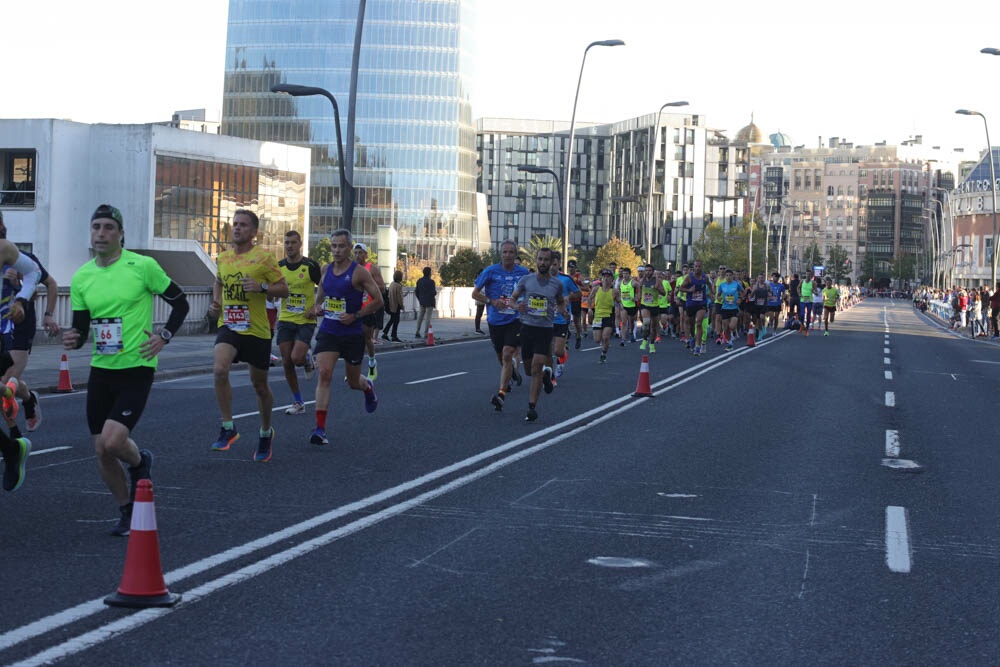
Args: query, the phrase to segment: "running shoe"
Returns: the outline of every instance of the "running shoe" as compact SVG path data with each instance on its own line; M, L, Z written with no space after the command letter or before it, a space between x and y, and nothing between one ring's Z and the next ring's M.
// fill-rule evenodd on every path
M528 409L525 419L526 422L533 422L537 420L538 416L537 412L533 409Z
M648 345L648 341L645 339L643 339L639 346L640 351L641 350L646 350Z
M230 429L222 428L220 430L219 438L210 446L213 451L227 451L233 443L234 443L239 439L239 435L235 428Z
M365 401L365 408L368 413L374 413L378 406L378 398L375 391L374 386L371 380L368 380L369 391L364 393Z
M29 400L25 401L23 406L25 411L26 425L28 431L33 432L39 427L42 420L42 414L39 401L39 397L36 391L31 391Z
M694 348L694 356L701 356L702 354L702 349L700 345L699 345Z
M500 412L503 410L504 401L504 397L498 392L491 397L491 403L494 407L495 411Z
M580 349L582 345L582 338L578 335L575 340L575 349Z
M513 381L518 385L516 386L521 386L523 381L523 377L518 370L518 366L515 361L512 368L512 376Z
M3 390L3 396L0 402L0 407L6 420L10 423L14 422L18 413L19 408L16 397L16 393L18 386L18 379L12 377L6 384Z
M310 380L313 378L315 371L315 366L313 358L311 351L307 351L306 358L303 367L304 375L306 380Z
M140 451L140 462L138 466L128 468L130 484L130 502L134 502L138 481L142 479L150 479L150 473L153 460L153 455L147 448Z
M558 363L555 368L555 377L558 378L562 376L564 371L564 364L560 363Z
M722 337L720 336L718 337L717 337L715 341L716 345L722 345Z
M291 404L285 411L285 414L290 415L304 414L305 408L304 403L296 401Z
M326 434L324 429L317 427L313 432L310 438L310 443L316 445L325 445L329 444Z
M654 343L657 344L661 343L661 336L659 335L658 334L655 338Z
M825 337L829 336L829 332L828 331L824 331L824 337Z
M4 457L3 487L5 491L15 491L22 485L25 478L25 466L32 447L30 440L24 437L15 439L16 453L9 458Z
M656 352L656 348L655 344L651 343L650 342L648 349L650 353L654 353Z
M606 354L604 353L603 352L600 356L600 358L599 363L603 364L606 363Z
M259 437L257 449L254 453L253 458L254 462L267 462L271 460L272 456L272 444L275 434L273 427L270 430L268 435Z
M119 507L120 516L114 527L113 526L109 532L110 535L123 537L130 535L130 528L133 506L131 502L128 505Z
M552 369L546 365L543 369L542 381L544 392L548 394L552 393L553 389L552 374Z
M732 342L731 341L727 343L726 350L728 352L730 352L734 350L734 346Z
M387 333L383 332L381 336L381 339L388 342L390 339Z
M378 375L377 362L375 359L371 359L368 369L368 374L367 376L369 380L374 381L376 380Z
M626 342L625 342L624 338L623 338L620 343L621 348L626 346Z

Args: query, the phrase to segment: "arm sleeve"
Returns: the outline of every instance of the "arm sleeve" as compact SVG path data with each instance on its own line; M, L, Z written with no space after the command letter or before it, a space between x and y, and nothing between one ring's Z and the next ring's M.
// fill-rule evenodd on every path
M189 304L186 298L186 294L172 280L168 286L160 295L172 308L165 327L172 334L176 334L181 327L189 311Z
M22 274L21 288L15 298L30 301L34 294L36 286L41 278L42 272L37 266L32 263L36 267L32 271Z
M309 274L310 278L313 283L318 284L321 280L321 269L318 263L310 259L309 266Z
M73 310L72 319L72 328L80 333L80 337L78 341L76 349L80 349L86 342L89 335L91 318L89 310Z

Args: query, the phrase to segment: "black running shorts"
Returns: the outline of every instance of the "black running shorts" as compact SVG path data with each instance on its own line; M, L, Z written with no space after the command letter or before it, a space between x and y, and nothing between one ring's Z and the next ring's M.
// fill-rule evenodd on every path
M134 429L144 409L153 383L154 368L141 366L127 369L114 370L92 367L88 379L86 409L88 424L91 434L96 435L102 432L105 421L112 420L125 425L130 431Z

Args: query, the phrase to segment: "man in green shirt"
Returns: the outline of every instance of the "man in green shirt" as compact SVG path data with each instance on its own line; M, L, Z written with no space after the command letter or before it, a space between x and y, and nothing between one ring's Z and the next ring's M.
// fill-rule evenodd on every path
M149 479L153 455L147 449L140 450L130 436L142 413L151 389L158 354L180 328L189 309L185 294L167 275L154 259L124 249L123 217L117 208L102 203L93 213L90 224L91 244L96 257L77 270L71 281L72 327L63 333L63 347L68 350L81 348L92 331L94 339L91 368L87 386L87 420L93 439L101 476L119 506L120 517L110 534L120 536L129 535L133 503L138 480ZM153 294L159 294L172 308L165 326L153 333ZM122 463L128 466L129 484Z

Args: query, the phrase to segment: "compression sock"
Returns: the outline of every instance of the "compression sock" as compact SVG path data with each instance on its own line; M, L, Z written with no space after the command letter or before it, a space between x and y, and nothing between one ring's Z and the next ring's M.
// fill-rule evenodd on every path
M302 395L301 392L294 392L293 394L293 398L295 402L299 403L303 403Z
M325 430L327 415L327 410L316 410L316 423L318 428Z

